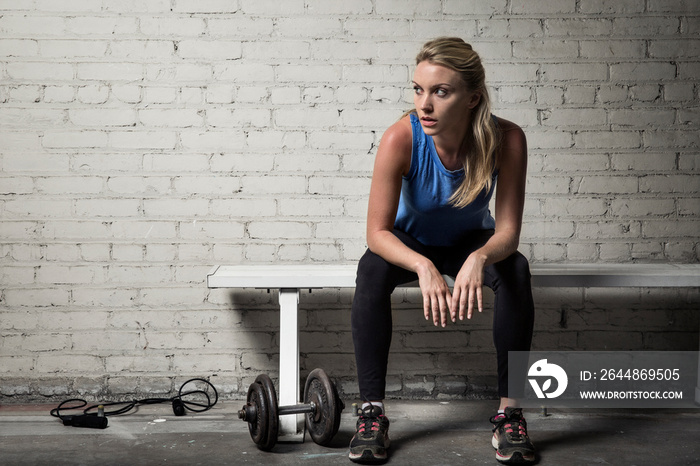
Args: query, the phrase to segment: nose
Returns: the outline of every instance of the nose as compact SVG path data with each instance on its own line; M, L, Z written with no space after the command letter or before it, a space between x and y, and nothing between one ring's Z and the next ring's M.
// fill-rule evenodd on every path
M429 112L432 111L432 102L430 98L429 94L426 93L425 95L419 97L419 100L418 105L421 110L425 112Z

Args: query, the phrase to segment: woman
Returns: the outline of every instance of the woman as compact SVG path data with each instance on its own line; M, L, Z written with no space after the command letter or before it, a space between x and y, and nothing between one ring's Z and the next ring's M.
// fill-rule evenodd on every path
M495 297L493 333L497 356L500 410L490 421L495 425L492 443L496 449L498 460L506 463L535 461L534 450L527 435L525 421L515 399L508 398L508 351L528 351L531 343L534 311L527 260L517 251L523 212L527 157L526 139L522 130L514 123L492 116L483 67L472 47L459 38L438 38L425 44L417 57L413 80L415 108L387 130L382 138L376 157L370 193L367 223L368 250L359 262L352 312L352 327L361 397L365 402L350 448L350 459L359 462L379 462L387 459L389 421L384 414L385 381L392 330L390 295L397 285L418 279L423 299L424 317L435 325L445 327L448 321L471 319L475 310L482 311L482 286L493 288ZM452 292L445 282L442 273L456 277ZM488 204L495 190L495 216L491 215Z

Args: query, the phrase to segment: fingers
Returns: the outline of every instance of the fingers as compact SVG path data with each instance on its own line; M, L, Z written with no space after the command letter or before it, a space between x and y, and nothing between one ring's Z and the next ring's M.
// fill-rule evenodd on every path
M471 283L465 287L455 287L453 298L453 308L456 308L456 304L458 303L459 309L459 319L464 321L464 318L471 319L475 305L479 312L483 312L483 295L482 286L475 283Z
M444 288L426 292L423 295L424 316L427 321L432 317L433 323L436 326L440 325L445 328L450 310L449 304L452 300L452 297L449 288Z

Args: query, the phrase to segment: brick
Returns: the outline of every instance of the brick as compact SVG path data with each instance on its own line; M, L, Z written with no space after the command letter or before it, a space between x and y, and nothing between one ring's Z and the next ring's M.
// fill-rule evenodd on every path
M306 172L305 168L313 165L316 172L337 172L340 166L340 160L338 156L334 154L287 154L283 156L276 157L275 166L277 170L284 172Z
M446 0L443 5L443 13L450 15L484 15L490 17L496 15L501 15L506 13L507 9L507 0L496 0L482 1L470 0L466 1L454 0Z
M586 14L623 14L642 13L645 9L645 4L644 0L582 0L579 6L580 12Z
M66 18L58 16L36 16L5 13L9 8L5 6L2 8L4 12L3 16L0 20L0 29L6 36L29 36L33 37L42 36L59 36L65 34L66 30ZM15 4L20 6L20 1Z
M8 63L6 66L6 73L10 78L24 82L37 80L45 82L46 76L50 76L52 81L69 81L73 80L74 72L74 67L70 64L30 62L24 63Z
M173 81L185 83L189 85L196 83L203 85L211 82L212 67L205 62L197 64L191 63L166 64L146 64L144 74L147 80L157 83L170 85ZM152 62L149 58L146 62Z
M621 36L638 36L651 37L673 35L679 32L680 23L678 18L654 16L647 17L639 16L631 17L618 17L613 19L613 34Z
M4 293L4 301L7 306L14 307L24 307L29 306L33 307L50 306L64 306L68 304L69 300L69 291L56 288L42 288L40 289L26 288L24 289L6 289Z
M195 40L182 40L177 43L177 55L183 58L212 59L213 60L231 60L240 59L242 54L242 47L241 42L235 41L214 40L210 41L205 41L199 39Z
M48 374L55 373L78 373L83 374L92 372L99 373L104 373L104 361L102 357L85 355L73 355L67 359L65 355L43 354L39 354L35 367L38 373Z
M547 36L555 37L559 36L586 37L596 37L611 36L616 19L603 17L603 18L578 17L574 18L558 18L554 17L545 19L545 31Z
M513 14L546 14L573 13L576 9L576 0L546 0L539 2L535 5L526 0L513 0L511 6L511 10Z
M616 216L623 217L640 217L642 218L650 216L667 216L675 213L675 202L671 199L646 199L632 198L624 199L616 198L611 203L611 213Z
M615 170L646 170L654 172L674 170L676 162L675 154L649 153L651 152L638 153L633 153L611 154L611 168Z
M147 103L155 103L159 104L176 102L178 93L177 88L169 87L149 87L151 86L143 88L143 98L140 102ZM169 110L155 109L151 109L152 113L165 111ZM141 114L150 111L148 110L141 110Z
M553 109L543 112L542 119L543 124L555 126L567 126L572 125L577 127L598 126L605 126L607 117L606 117L606 109L584 108L570 109L562 108L557 109Z
M171 178L167 177L147 177L125 176L112 176L107 181L107 187L110 192L122 194L135 194L139 193L148 194L165 194L171 190Z
M142 261L144 254L144 245L138 244L114 244L112 247L112 258L116 261Z
M219 222L209 221L185 222L181 223L179 228L180 232L179 236L183 239L196 239L200 241L207 239L216 239L219 241L234 239L240 239L244 237L245 230L243 224L228 220Z
M608 171L610 166L608 154L584 153L579 153L574 155L570 154L551 154L544 157L541 172L552 171L562 173L569 172L569 173L582 171L593 172Z
M675 12L679 13L690 12L696 12L697 5L691 0L650 0L648 10L654 12Z
M646 43L642 40L621 40L617 41L609 40L604 43L597 41L580 41L580 56L583 58L605 58L626 59L635 58L640 60L645 58L646 50Z
M166 238L170 239L176 236L175 230L176 228L175 222L153 220L149 221L115 219L111 224L111 236L116 239L125 239L132 240L136 239L143 240L147 238L153 239Z
M44 102L51 103L66 103L71 102L75 99L76 93L75 89L71 86L47 86L44 90Z
M89 16L81 16L65 18L65 28L70 33L82 36L104 36L109 37L115 35L128 35L137 33L138 27L136 18L96 16L93 15ZM141 25L146 18L141 18Z
M643 135L644 145L646 147L656 149L673 147L675 149L686 147L697 147L700 139L698 131L688 131L684 130L668 129L669 130L645 131Z
M69 112L69 117L72 123L79 126L134 126L136 123L136 113L130 109L71 109Z
M289 238L307 238L311 236L311 229L309 223L295 222L254 222L249 223L247 230L251 238L262 239L268 239L279 238L280 232L284 232L284 237Z
M575 192L581 194L585 193L592 194L607 194L612 193L616 194L633 193L638 192L639 186L639 181L637 177L631 176L616 176L618 177L589 175L574 180Z
M5 177L0 178L0 194L6 195L15 194L31 194L34 190L33 180L29 177L13 177L11 178Z
M584 218L588 218L592 217L605 215L608 211L608 207L607 202L603 199L579 197L572 199L567 198L559 199L557 198L545 199L543 210L551 214Z
M7 217L21 217L44 216L48 218L54 217L58 218L65 217L70 217L72 209L70 205L72 201L66 200L44 200L24 199L22 200L9 200L5 202L4 207L5 212L10 215Z
M693 175L689 174L687 175L651 175L640 178L640 192L649 193L692 193L697 192L697 177Z
M618 82L623 82L630 81L633 76L635 81L655 81L673 79L676 74L676 68L674 64L663 62L655 62L648 61L640 63L622 63L610 65L610 80Z
M583 149L626 149L637 148L641 146L641 136L638 132L632 131L581 131L574 135L574 143L575 147Z
M143 205L144 213L149 217L162 217L181 218L202 217L207 215L209 202L207 199L176 199L147 199L143 201Z
M495 17L479 19L477 28L479 37L496 38L501 38L505 37L514 38L525 38L540 37L544 35L543 28L543 22L538 18L527 19L511 17L507 19Z
M433 15L441 12L441 2L437 0L375 0L375 7L376 13L383 15L395 15L399 14L404 16L413 17L425 15Z
M91 80L115 82L116 81L125 81L129 82L141 80L144 74L144 70L143 65L135 63L80 63L76 65L77 69L77 78L83 80ZM49 74L53 77L53 72ZM71 69L71 76L73 74Z
M213 109L207 111L207 123L213 127L253 127L262 128L269 127L271 122L271 112L266 109L237 108L239 109Z
M206 29L207 25L204 18L180 17L154 17L144 16L139 18L139 29L141 33L152 37L167 36L185 37L190 36L196 37L204 33Z
M57 58L102 57L105 55L109 45L108 42L95 40L90 41L76 40L43 40L39 42L42 57Z
M366 16L358 18L350 17L344 21L343 28L348 37L366 40L371 38L400 37L409 37L411 29L416 32L429 27L433 22L425 20L416 19L412 21L408 19Z
M517 41L513 43L513 58L519 58L532 59L545 58L549 59L554 58L566 58L578 56L578 48L579 46L577 41L557 40L550 39L546 41L538 41L536 40L523 42Z
M669 109L656 109L652 110L648 109L620 109L620 110L610 110L610 123L614 125L627 126L641 126L645 127L654 126L669 126L673 124L675 120L675 110Z
M607 80L608 74L608 66L604 64L583 64L571 63L561 64L555 63L553 64L542 64L540 72L543 82L571 81L576 82L594 81L597 82ZM617 66L624 66L622 65L611 65L611 69Z
M139 148L158 149L173 149L176 144L176 134L173 132L159 131L114 131L109 134L109 143L110 147L120 149L135 149Z
M485 68L487 83L515 83L520 84L537 81L537 76L540 66L536 64L523 63L513 64L509 64L493 63Z
M28 57L37 56L39 49L39 45L37 41L21 39L14 40L10 39L5 39L0 45L0 57Z
M248 195L253 194L262 194L285 193L293 194L306 192L307 180L301 176L247 176L241 179L241 193Z
M78 100L83 103L92 104L101 104L106 102L109 97L109 87L98 85L90 85L88 86L80 86L77 91ZM108 112L110 111L114 112L116 109L109 109Z
M653 58L685 58L696 57L700 46L700 40L696 39L691 39L686 37L681 41L676 39L672 40L654 40L649 43L649 55Z

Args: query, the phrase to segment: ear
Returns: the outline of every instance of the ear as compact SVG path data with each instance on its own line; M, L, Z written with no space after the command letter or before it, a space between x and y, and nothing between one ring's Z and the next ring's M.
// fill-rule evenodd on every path
M475 108L480 102L481 97L481 93L475 92L471 94L471 95L467 106L470 110Z

